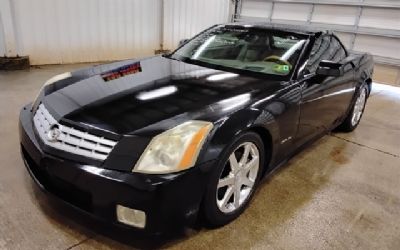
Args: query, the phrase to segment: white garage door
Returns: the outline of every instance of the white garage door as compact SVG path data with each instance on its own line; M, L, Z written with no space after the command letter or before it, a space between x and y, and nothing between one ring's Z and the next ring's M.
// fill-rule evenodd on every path
M175 49L180 40L190 38L199 32L215 24L224 23L228 22L230 18L229 13L231 1L227 0L169 0L164 2L165 6L164 7L164 44L165 48L171 49Z
M326 29L336 30L338 34L349 49L357 51L367 51L375 55L376 61L385 64L400 66L400 1L364 0L349 0L333 1L325 0L319 1L305 0L301 1L273 0L242 0L239 14L235 18L236 21L266 21L274 23L284 23L302 25L309 25Z

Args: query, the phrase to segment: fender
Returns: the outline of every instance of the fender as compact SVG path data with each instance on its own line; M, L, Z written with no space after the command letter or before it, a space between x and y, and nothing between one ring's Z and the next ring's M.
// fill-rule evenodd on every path
M223 152L227 144L230 144L237 135L245 131L251 130L262 129L270 135L272 140L271 144L279 140L279 127L273 115L265 110L260 110L252 108L247 108L238 111L235 113L216 122L215 123L215 127L213 133L209 136L211 137L204 147L205 151L201 153L198 162L204 162L217 159ZM242 121L248 121L245 123Z

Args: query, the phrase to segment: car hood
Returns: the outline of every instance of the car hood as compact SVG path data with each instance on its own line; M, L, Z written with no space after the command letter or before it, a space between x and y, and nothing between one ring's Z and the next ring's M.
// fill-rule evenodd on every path
M103 130L117 134L130 134L160 131L167 129L187 120L196 119L215 121L255 101L260 93L273 94L280 86L279 82L257 77L203 67L159 56L137 60L131 60L102 65L72 72L71 77L57 82L46 88L40 99L55 118L62 123L72 123L78 126Z

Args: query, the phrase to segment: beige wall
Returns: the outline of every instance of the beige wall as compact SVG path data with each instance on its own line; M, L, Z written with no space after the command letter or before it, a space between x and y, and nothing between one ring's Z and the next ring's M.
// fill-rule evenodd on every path
M389 84L391 85L400 86L400 67L390 66L386 65L382 65L376 64L374 70L373 80L376 82Z

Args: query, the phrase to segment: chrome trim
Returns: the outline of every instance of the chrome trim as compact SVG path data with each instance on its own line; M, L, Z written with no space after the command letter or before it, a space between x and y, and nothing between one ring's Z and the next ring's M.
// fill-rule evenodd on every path
M116 144L118 142L90 134L87 132L83 132L77 129L60 124L53 117L48 111L43 104L40 104L33 118L34 126L42 141L47 145L54 148L74 154L83 156L99 160L105 160Z

